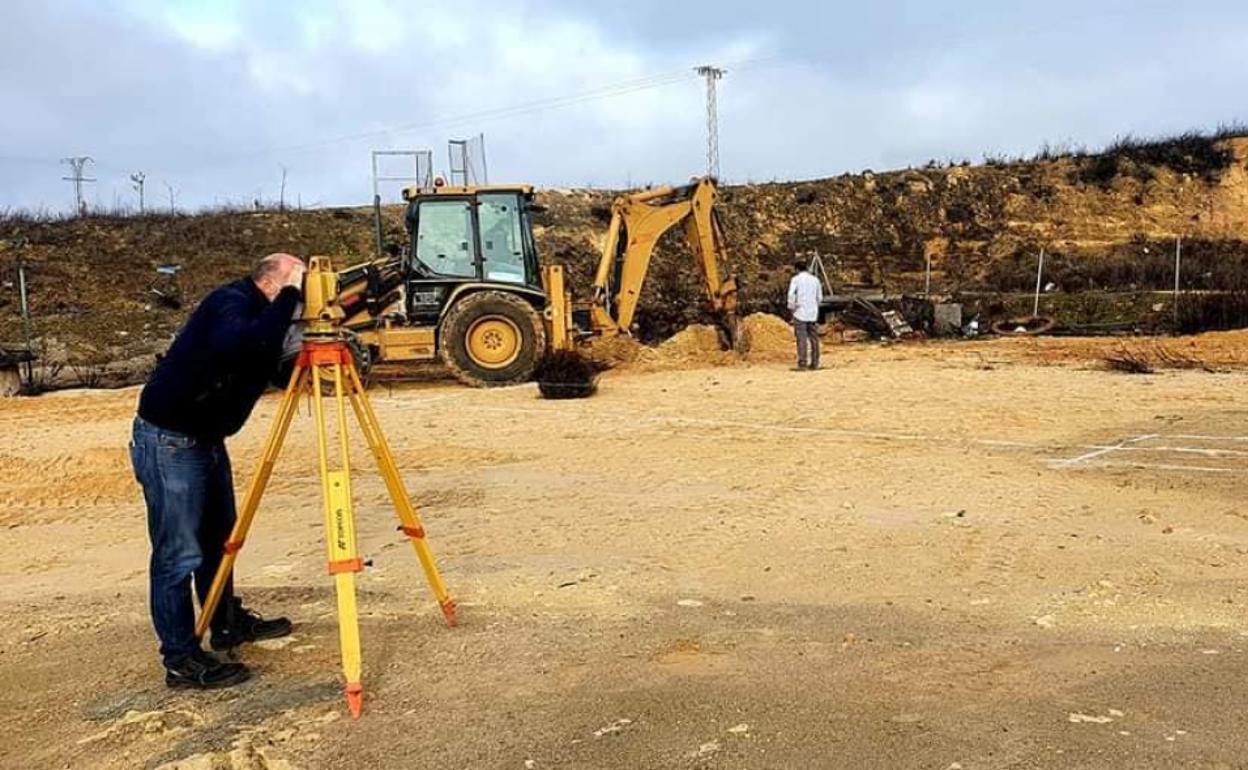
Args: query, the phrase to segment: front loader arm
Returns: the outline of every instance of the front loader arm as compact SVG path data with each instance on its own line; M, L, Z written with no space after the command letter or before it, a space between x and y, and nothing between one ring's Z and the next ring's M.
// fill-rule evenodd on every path
M695 184L681 188L665 187L618 199L613 203L612 217L593 285L590 316L596 333L621 333L630 330L656 244L669 229L683 222L687 242L698 263L712 308L723 317L731 342L735 345L736 282L734 278L722 276L720 264L724 259L723 237L714 210L715 184L706 177Z

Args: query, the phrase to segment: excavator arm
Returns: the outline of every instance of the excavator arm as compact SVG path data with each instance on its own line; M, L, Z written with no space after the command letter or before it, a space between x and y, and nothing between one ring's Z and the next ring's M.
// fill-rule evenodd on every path
M592 331L597 334L626 334L631 327L656 244L667 231L682 223L686 240L698 264L711 309L717 314L733 348L737 343L737 285L734 276L724 274L721 267L725 262L724 240L715 209L716 184L712 178L705 177L688 186L659 188L619 198L613 204L611 221L593 284L590 311Z

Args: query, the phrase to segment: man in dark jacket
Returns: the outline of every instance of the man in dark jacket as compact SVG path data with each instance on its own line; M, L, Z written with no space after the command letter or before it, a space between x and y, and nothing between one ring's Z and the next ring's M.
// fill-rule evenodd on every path
M216 289L199 304L153 372L140 395L130 451L136 477L143 488L151 546L150 579L151 612L169 687L220 688L247 680L250 672L242 663L223 661L202 649L194 633L193 583L201 604L208 592L236 517L232 473L224 439L240 430L264 390L278 376L284 341L300 301L305 263L290 254L272 254L259 261L249 276ZM243 642L289 635L292 626L286 618L267 620L244 608L228 584L210 624L212 649L225 651Z

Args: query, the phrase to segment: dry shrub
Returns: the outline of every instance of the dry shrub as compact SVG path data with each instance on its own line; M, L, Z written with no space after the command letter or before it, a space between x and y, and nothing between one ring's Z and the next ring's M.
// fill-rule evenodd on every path
M1077 165L1071 180L1086 185L1108 188L1120 174L1129 174L1144 184L1154 180L1156 168L1165 168L1176 174L1193 176L1208 184L1215 184L1234 161L1234 153L1221 140L1245 135L1245 127L1241 125L1222 126L1213 133L1193 131L1174 136L1157 139L1143 139L1129 135L1119 138L1102 152L1077 158Z
M1145 356L1141 356L1137 351L1124 349L1110 354L1104 358L1104 362L1110 370L1130 374L1151 374L1155 371Z
M1149 374L1161 369L1182 370L1196 370L1213 373L1217 370L1208 363L1195 355L1175 350L1159 341L1133 346L1124 345L1102 359L1109 370L1133 374Z

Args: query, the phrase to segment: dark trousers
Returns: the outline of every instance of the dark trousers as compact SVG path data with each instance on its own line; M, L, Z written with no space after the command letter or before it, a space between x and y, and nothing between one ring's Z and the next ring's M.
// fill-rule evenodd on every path
M234 524L236 514L230 461L222 441L200 441L181 433L163 430L136 416L130 452L135 475L143 490L152 552L150 564L150 609L163 660L167 665L199 649L200 643L194 634L195 609L191 592L192 583L201 603L207 594L223 554L223 546ZM211 626L220 628L234 600L231 577Z
M804 367L808 365L812 368L818 368L820 364L820 341L818 335L816 322L806 322L794 320L794 324L797 348L797 362L799 367Z

